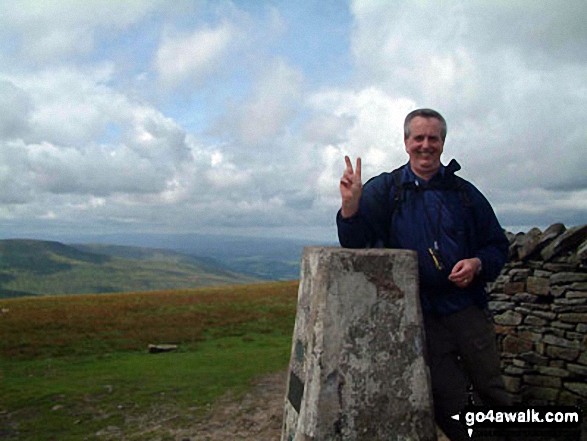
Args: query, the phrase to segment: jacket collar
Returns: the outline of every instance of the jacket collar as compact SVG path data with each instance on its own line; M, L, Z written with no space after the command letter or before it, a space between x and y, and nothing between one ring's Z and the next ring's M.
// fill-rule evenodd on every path
M402 182L404 184L409 183L413 183L420 186L425 186L432 185L437 182L442 181L447 175L451 175L462 169L460 165L453 157L447 166L441 165L439 170L429 181L425 181L425 180L417 176L412 170L409 162L404 166L404 172Z

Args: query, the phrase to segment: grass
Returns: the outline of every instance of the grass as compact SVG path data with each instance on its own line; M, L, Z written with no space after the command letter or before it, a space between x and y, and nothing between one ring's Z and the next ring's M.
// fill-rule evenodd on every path
M165 413L178 428L199 417L208 404L228 390L242 393L256 375L285 369L288 363L295 312L297 282L273 283L178 291L12 299L0 303L0 342L0 439L39 440L120 439L123 435L130 439L151 415ZM174 343L179 345L179 351L163 354L148 354L148 343Z

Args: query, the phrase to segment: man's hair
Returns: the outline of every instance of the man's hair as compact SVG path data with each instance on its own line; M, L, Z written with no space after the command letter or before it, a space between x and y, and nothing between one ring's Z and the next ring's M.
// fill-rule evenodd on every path
M434 110L426 108L421 109L417 109L411 112L406 116L404 124L404 137L407 139L410 135L410 125L413 118L417 117L430 118L434 118L439 120L441 124L441 138L444 143L447 133L447 125L445 120L443 116L438 112Z

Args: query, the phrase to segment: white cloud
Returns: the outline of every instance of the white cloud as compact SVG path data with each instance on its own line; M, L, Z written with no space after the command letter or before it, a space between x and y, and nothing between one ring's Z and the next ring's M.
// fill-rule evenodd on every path
M22 204L31 201L31 181L30 170L27 163L25 149L21 140L7 141L0 140L0 204Z
M275 59L258 68L258 75L250 94L241 102L234 102L226 114L215 126L216 132L234 137L237 143L255 147L264 146L274 140L276 136L283 135L299 107L303 96L303 73L290 66L282 59Z
M514 49L519 57L534 64L538 63L545 67L555 64L584 64L587 60L587 48L584 43L587 39L587 30L584 24L584 18L587 14L587 4L580 0L571 0L554 4L548 0L527 0L512 2L496 2L482 0L469 2L463 4L463 11L468 17L470 35L474 37L471 43L485 52L498 51L504 48Z
M250 184L251 180L251 170L239 170L233 163L219 163L221 164L216 164L206 172L207 181L216 189L227 189L236 190L242 192L244 186Z
M32 107L31 99L26 92L9 81L4 81L0 80L0 107L2 111L0 114L0 139L13 139L26 134L29 130L29 118Z
M145 18L152 11L163 4L160 0L147 0L138 2L122 2L114 0L89 0L81 2L76 0L6 0L0 3L0 25L4 30L1 34L15 35L15 45L20 59L31 64L53 61L76 55L87 55L94 49L100 32L105 33L114 30L123 30Z
M53 70L43 70L30 74L5 76L6 80L26 93L26 97L22 94L22 100L28 101L27 125L31 128L26 137L34 142L47 141L58 144L79 145L93 142L101 135L112 120L112 115L123 114L128 105L128 99L122 94L117 92L108 85L113 74L111 66L106 65L86 70L70 68L61 68Z
M199 84L207 77L217 71L221 64L236 35L236 30L229 22L225 22L214 28L207 26L196 30L189 34L165 35L162 39L153 64L162 82L169 87L174 87L185 81L195 84Z
M2 142L3 164L0 178L4 183L1 193L2 200L15 203L30 201L42 194L107 196L119 193L142 194L169 192L182 166L192 160L185 131L174 122L153 108L133 101L108 86L109 75L99 71L90 74L70 69L60 69L31 77L13 78L0 84L9 92L3 96L10 101L12 110L2 118L2 138L9 139L19 135L20 139ZM100 137L112 139L100 143ZM107 136L113 126L115 133ZM10 180L10 176L18 176L17 180Z

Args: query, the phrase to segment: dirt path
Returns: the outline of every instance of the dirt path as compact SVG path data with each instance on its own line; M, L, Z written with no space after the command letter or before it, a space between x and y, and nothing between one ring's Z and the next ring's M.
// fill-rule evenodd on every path
M281 438L283 404L287 372L280 372L259 378L254 386L241 400L235 401L229 396L222 398L212 406L210 413L202 420L198 422L192 427L173 432L176 441L216 441L237 440L260 441L277 441Z
M145 438L140 437L140 439L158 440L193 441L231 441L236 440L259 441L279 441L281 436L283 407L287 372L283 372L267 375L259 378L249 392L239 401L228 395L222 398L212 406L208 415L191 426L183 429L163 429L167 436L151 438L145 432ZM440 431L438 441L449 441ZM158 434L165 425L163 421L159 421L158 428Z

